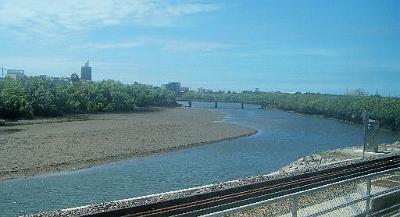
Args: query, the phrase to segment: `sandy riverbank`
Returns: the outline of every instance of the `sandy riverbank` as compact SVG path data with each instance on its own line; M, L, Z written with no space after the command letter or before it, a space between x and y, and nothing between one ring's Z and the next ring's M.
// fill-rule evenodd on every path
M27 121L14 124L16 126L0 126L0 180L14 178L20 176L29 176L63 170L70 170L84 168L117 160L143 156L191 146L205 144L255 134L255 130L221 122L225 118L225 114L221 113L197 109L175 108L154 108L150 110L134 113L112 114L98 114L75 118L62 118Z

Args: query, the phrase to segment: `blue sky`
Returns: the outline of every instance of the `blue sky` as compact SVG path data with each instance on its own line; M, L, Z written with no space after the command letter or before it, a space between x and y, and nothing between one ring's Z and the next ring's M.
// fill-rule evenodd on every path
M362 88L373 94L377 90L382 94L400 95L400 2L395 0L335 0L329 1L319 0L296 1L276 0L194 1L158 0L74 0L64 1L42 0L0 0L0 63L11 69L24 69L28 75L46 74L52 76L68 75L79 70L88 57L93 68L94 80L113 79L128 83L136 82L158 85L171 81L180 81L184 85L194 88L203 87L219 90L239 90L259 88L265 91L304 91L331 93L344 93L347 89Z

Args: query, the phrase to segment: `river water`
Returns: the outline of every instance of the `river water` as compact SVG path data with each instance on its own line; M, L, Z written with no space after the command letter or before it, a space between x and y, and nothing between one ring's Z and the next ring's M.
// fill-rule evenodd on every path
M228 114L227 122L257 129L258 133L253 136L165 153L136 159L120 161L77 171L55 173L47 175L24 178L19 178L0 182L0 216L13 216L51 210L121 199L221 182L250 176L270 173L291 162L307 154L333 149L351 146L362 143L362 127L337 121L311 116L301 115L275 110L265 111L254 105L245 105L245 109L240 109L240 104L218 103L218 110ZM400 140L399 132L383 131L380 138L382 142L391 142ZM214 103L193 103L193 107L211 109Z

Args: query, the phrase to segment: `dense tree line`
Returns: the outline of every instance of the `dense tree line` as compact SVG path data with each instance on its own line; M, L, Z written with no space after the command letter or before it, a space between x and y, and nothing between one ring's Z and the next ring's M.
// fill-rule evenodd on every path
M149 106L168 106L176 104L176 97L175 93L167 89L140 84L124 84L118 81L108 80L97 82L85 82L74 79L71 81L53 80L45 76L36 76L34 77L28 77L18 80L7 78L0 81L0 118L4 118L13 119L22 117L29 118L35 116L56 116L65 114L88 113L123 111L133 111L135 108Z
M303 93L288 94L290 93L270 92L266 93L262 92L225 93L221 92L218 93L214 92L203 93L195 92L187 92L181 99L204 100L213 100L231 102L250 102L261 103L264 107L282 109L280 110L293 111L305 114L322 115L326 117L331 117L355 123L362 123L361 114L363 110L367 110L372 118L380 121L382 127L395 130L400 130L400 99L377 96L367 96L361 95L357 96L347 95L333 95L325 94Z

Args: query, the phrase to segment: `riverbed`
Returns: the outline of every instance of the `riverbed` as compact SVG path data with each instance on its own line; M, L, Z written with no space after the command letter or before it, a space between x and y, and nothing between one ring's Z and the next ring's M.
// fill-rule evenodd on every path
M322 151L362 144L362 130L360 126L346 124L338 121L274 110L260 110L259 106L245 105L245 109L240 109L240 104L227 104L219 103L217 111L225 112L228 116L227 122L255 129L259 132L249 137L189 148L161 154L111 163L77 171L56 173L40 176L10 180L0 182L0 208L2 216L10 216L84 205L169 191L231 180L251 176L270 173L306 155ZM383 131L381 135L381 142L390 143L400 139L397 132ZM209 109L215 105L211 103L193 103L194 107Z
M256 130L222 122L226 115L221 112L213 112L202 109L170 108L152 107L141 111L126 113L96 114L87 115L83 118L62 117L56 118L25 120L16 122L11 126L0 127L0 180L14 178L20 176L29 176L58 171L75 170L118 160L150 155L192 146L200 145L255 134Z

